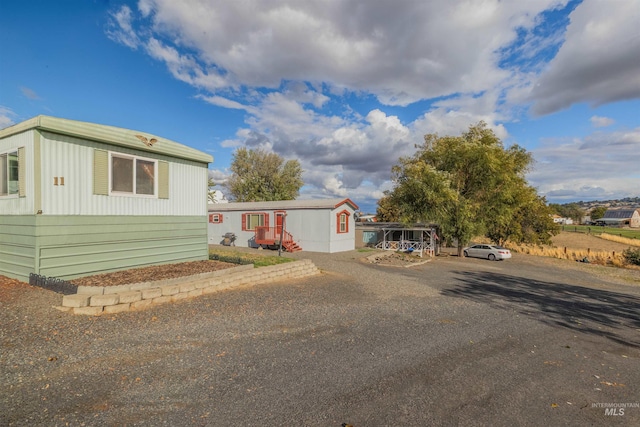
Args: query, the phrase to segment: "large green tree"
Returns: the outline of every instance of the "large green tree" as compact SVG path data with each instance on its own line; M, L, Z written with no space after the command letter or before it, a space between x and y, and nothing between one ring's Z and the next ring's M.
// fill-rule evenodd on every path
M226 185L234 201L240 202L261 201L293 200L299 195L299 191L303 184L302 177L302 169L298 160L289 160L285 162L283 158L274 153L270 153L260 149L254 150L241 147L234 152L231 168L232 174Z
M549 205L555 213L563 217L572 219L576 222L580 222L582 218L585 214L585 210L581 206L576 203L569 203L567 204L551 204Z
M385 195L378 200L376 212L376 216L378 221L385 222L396 222L400 220L399 211L398 207L392 199L390 193L387 191L385 191Z
M590 213L591 220L594 221L598 219L600 219L604 217L604 215L608 209L607 207L603 206L600 206L593 208Z
M425 136L424 142L411 157L400 158L399 163L392 168L394 186L386 202L392 202L398 207L400 220L405 223L433 221L439 223L445 236L458 241L458 253L461 254L462 247L477 235L487 235L500 244L509 239L523 241L540 230L539 239L548 239L548 234L554 230L551 219L545 211L546 204L527 183L524 176L532 162L532 156L516 144L506 149L502 142L483 121L470 127L468 131L457 137L431 134Z

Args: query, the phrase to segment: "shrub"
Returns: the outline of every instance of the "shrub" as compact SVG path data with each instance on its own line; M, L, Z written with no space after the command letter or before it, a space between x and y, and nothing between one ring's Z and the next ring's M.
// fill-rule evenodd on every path
M253 261L239 257L235 256L222 255L216 254L210 254L208 259L212 260L231 263L236 264L244 265L249 264L253 264Z
M629 248L624 251L623 252L623 256L626 262L630 264L636 265L640 265L640 249L635 249Z

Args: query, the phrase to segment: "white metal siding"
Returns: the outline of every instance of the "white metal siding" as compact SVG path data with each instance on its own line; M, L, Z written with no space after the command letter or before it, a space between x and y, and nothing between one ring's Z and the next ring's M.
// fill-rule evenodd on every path
M44 215L182 215L186 216L206 215L207 205L207 167L196 163L109 145L62 135L43 132L41 144L41 159L42 210ZM93 154L95 149L113 151L155 159L169 161L170 199L93 195ZM53 184L56 176L60 184L60 178L64 177L64 186Z
M330 240L330 246L328 252L332 253L346 251L355 249L355 224L354 211L351 209L347 209L345 205L342 205L330 212L330 223L331 227L330 232L331 237ZM349 211L348 222L348 233L338 233L338 228L337 215L344 210Z
M20 177L21 180L25 178L25 188L26 192L25 197L0 197L0 215L35 215L34 180L34 130L29 130L0 140L0 152L4 152L22 147L25 147L26 173L26 177Z
M295 242L305 251L332 253L351 250L355 249L355 222L352 210L343 205L336 209L292 209L286 210L286 230L291 233ZM275 210L255 210L216 212L215 207L210 205L208 213L221 213L223 217L223 224L208 224L209 244L221 244L224 233L231 232L237 235L236 245L244 247L251 246L250 243L255 234L253 231L242 231L242 214L249 212L265 212L269 214L269 226L275 226ZM337 222L336 215L345 209L350 212L349 221L349 233L336 233Z

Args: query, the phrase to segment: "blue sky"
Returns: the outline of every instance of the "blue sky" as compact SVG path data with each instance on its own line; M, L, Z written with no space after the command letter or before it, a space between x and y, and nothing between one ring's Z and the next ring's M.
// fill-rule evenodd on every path
M177 141L214 155L209 174L222 185L227 177L233 152L237 147L261 148L300 161L305 171L301 198L350 197L366 212L375 211L376 200L392 186L390 170L400 156L411 155L425 134L456 135L483 119L507 145L518 144L532 152L536 162L527 179L548 201L558 203L640 196L640 5L637 0L419 1L406 0L302 1L145 0L133 1L101 0L27 1L5 0L0 4L0 129L41 114L134 129Z

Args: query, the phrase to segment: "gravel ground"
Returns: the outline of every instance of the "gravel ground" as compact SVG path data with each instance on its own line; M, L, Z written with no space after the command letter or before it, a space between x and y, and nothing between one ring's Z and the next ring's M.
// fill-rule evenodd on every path
M52 308L60 303L59 295L18 282L9 284L0 301L0 425L220 425L266 426L295 425L316 426L449 425L639 425L640 409L628 409L623 417L610 417L593 403L640 401L640 277L606 275L614 269L516 254L512 260L502 262L444 257L420 266L400 269L369 264L360 260L371 253L354 251L338 254L296 253L285 256L311 259L324 273L316 277L233 290L136 312L90 317L69 315Z

